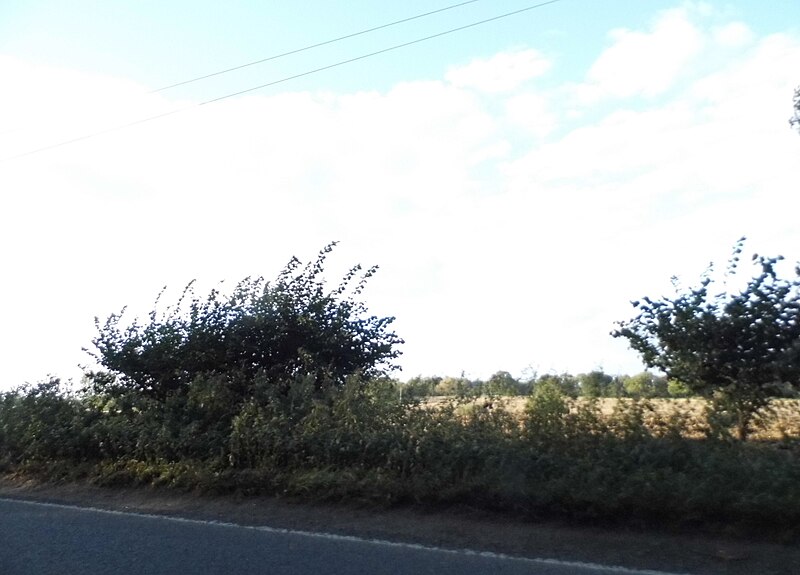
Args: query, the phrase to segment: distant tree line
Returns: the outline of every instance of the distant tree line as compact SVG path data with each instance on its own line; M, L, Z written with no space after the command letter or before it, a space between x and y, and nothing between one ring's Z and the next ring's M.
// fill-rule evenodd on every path
M691 391L680 382L646 371L633 375L610 375L599 369L575 375L569 373L536 375L525 378L516 378L507 371L498 371L486 380L462 377L416 376L400 384L402 393L412 397L452 396L456 395L477 396L485 395L506 396L530 396L543 386L555 386L565 397L576 398L580 397L595 398L605 397L614 398L678 398L692 395Z

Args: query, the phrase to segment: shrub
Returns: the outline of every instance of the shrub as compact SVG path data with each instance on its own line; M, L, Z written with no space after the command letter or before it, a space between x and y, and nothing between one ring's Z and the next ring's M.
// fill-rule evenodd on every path
M109 316L103 324L96 320L98 334L93 340L95 351L89 353L116 378L91 373L94 391L103 392L134 391L161 401L174 394L185 394L196 377L226 376L214 381L242 400L253 393L250 383L258 376L264 376L276 385L307 375L314 376L318 389L324 383L342 386L347 376L358 373L366 377L379 377L394 368L392 361L401 354L396 346L404 342L389 328L394 318L369 316L365 305L356 299L378 267L369 268L352 288L361 271L361 266L352 267L335 290L326 291L323 277L325 260L334 247L334 242L322 250L315 261L302 267L299 260L293 258L274 282L248 278L240 282L228 298L215 289L203 301L193 296L190 283L176 306L159 315L156 308L150 313L148 322L141 324L136 320L126 327L121 323L125 311Z
M50 459L69 458L80 461L95 456L98 448L87 431L91 426L92 412L86 408L82 401L72 394L70 387L57 378L52 378L34 385L28 385L0 394L0 449L9 462L42 461Z
M759 411L768 405L770 397L792 393L800 375L800 265L796 266L794 278L780 279L775 268L782 257L767 258L756 254L751 258L760 271L739 293L711 293L713 266L703 277L698 287L683 291L675 278L676 297L657 300L647 298L633 303L640 313L631 320L620 322L613 336L626 338L633 349L639 352L647 365L663 371L671 378L677 379L694 392L713 399L712 404L732 414L739 439L746 439ZM738 270L744 242L743 237L735 246L726 277L733 277Z

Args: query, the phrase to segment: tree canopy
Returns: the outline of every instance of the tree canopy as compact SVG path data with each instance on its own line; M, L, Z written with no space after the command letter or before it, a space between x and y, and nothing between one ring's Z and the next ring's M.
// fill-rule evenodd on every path
M626 338L633 349L639 352L647 366L661 370L696 393L716 399L722 405L736 414L739 437L745 439L756 413L768 403L768 398L785 392L800 381L800 264L794 269L795 275L789 279L779 279L776 266L782 257L765 257L754 254L751 260L760 272L748 281L742 291L713 293L712 265L703 277L698 288L681 290L676 279L672 279L676 289L675 297L655 300L646 297L641 301L631 302L640 313L632 319L620 322L612 335ZM744 241L743 237L735 246L726 277L731 280L739 270Z
M228 297L215 288L204 301L194 297L189 283L177 304L160 315L155 307L146 322L140 323L138 319L126 327L122 322L124 311L110 316L102 323L96 318L97 336L92 340L96 351L90 352L103 367L115 375L114 384L160 399L182 391L199 375L224 375L243 394L256 375L283 386L296 377L312 377L317 387L342 384L347 376L357 374L366 377L381 376L394 369L393 361L401 354L396 347L404 342L389 328L394 318L368 315L366 305L358 299L367 281L378 270L375 266L363 272L360 265L351 268L335 289L327 292L323 276L326 257L334 249L335 241L319 252L316 260L304 266L294 257L272 283L260 278L245 278ZM94 378L108 387L109 378Z

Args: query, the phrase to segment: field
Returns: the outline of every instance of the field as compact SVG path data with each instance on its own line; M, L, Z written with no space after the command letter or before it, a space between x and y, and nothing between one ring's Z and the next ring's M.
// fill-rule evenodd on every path
M690 438L702 437L707 426L704 411L707 406L707 401L699 398L677 398L671 399L655 398L644 401L645 422L654 426L673 417L683 417L683 436ZM765 414L759 422L750 439L756 441L784 441L788 439L800 439L800 399L776 399L771 401L770 412ZM522 417L527 401L527 397L496 397L490 398L483 397L469 402L464 405L484 406L489 402L494 407L502 407L515 416ZM606 418L610 418L617 412L634 404L634 399L599 398L594 400L600 413ZM427 399L426 405L441 406L451 401L452 397L438 396ZM579 406L588 404L588 400L578 399L573 402L573 410Z

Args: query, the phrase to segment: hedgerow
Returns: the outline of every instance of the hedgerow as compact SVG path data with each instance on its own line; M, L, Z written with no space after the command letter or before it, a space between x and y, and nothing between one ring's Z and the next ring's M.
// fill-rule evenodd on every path
M401 338L388 329L392 318L371 317L356 299L374 268L351 290L349 286L360 270L355 266L335 290L326 291L322 278L329 245L313 264L303 267L295 259L273 283L245 280L228 298L215 291L204 301L188 298L162 315L152 312L147 323L123 325L121 313L98 325L95 355L105 370L89 373L85 387L77 392L57 379L0 393L0 470L60 480L83 477L103 485L144 484L202 491L273 494L308 499L368 501L377 504L467 505L529 518L556 517L596 521L669 525L726 525L761 534L773 530L796 536L800 519L800 458L790 439L778 444L736 441L710 427L706 434L688 433L685 412L661 413L646 399L621 402L612 414L604 414L597 399L576 399L567 378L546 378L533 388L522 414L511 413L500 396L452 396L433 407L389 377Z

